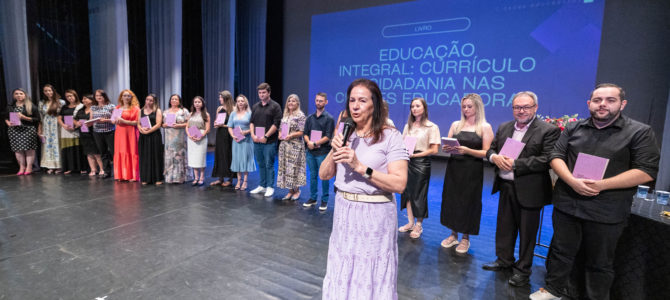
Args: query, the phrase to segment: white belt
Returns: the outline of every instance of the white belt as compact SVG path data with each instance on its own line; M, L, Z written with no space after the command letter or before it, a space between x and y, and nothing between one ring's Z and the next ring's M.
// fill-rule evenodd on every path
M382 203L389 202L393 201L393 197L389 194L385 195L374 195L360 194L350 193L342 191L338 191L343 198L350 201L360 202L375 203Z

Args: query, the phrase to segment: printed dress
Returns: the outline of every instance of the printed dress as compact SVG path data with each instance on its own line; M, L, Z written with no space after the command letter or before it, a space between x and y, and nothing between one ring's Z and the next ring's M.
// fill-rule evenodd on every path
M51 169L61 169L60 146L60 136L58 120L58 114L54 115L54 116L47 114L48 106L46 101L41 101L39 107L40 114L42 117L42 133L44 137L44 143L42 146L42 154L40 164L41 167ZM61 107L66 104L64 100L59 100Z
M165 135L164 172L165 178L165 182L170 183L183 183L191 178L188 168L186 149L186 131L182 128L175 128L167 127L164 131ZM188 112L186 109L182 108L175 113L175 124L182 124L187 122ZM166 120L167 115L173 113L168 110L163 112L163 120Z
M301 136L287 140L282 140L279 146L278 159L278 168L277 187L287 189L292 189L306 185L306 168L305 145L303 137ZM301 111L294 116L283 119L282 123L289 123L289 134L298 131L304 131L306 116Z

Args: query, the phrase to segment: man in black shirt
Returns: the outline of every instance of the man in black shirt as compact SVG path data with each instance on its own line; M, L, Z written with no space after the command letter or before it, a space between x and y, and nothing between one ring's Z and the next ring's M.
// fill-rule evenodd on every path
M264 193L265 197L271 197L274 192L274 181L275 183L274 165L277 149L277 143L278 137L277 132L281 122L282 115L281 106L270 98L271 89L269 84L265 83L261 83L257 88L259 98L261 101L253 105L250 121L250 130L251 136L254 142L254 153L259 169L260 182L258 187L250 191L250 193ZM256 128L264 128L264 134L260 136L256 134Z
M557 299L562 296L568 296L567 287L571 272L576 263L575 258L580 250L584 256L583 265L576 269L584 269L586 299L609 299L609 291L614 278L614 252L628 216L636 186L654 180L657 174L660 155L652 129L647 125L633 120L621 114L627 103L623 89L613 84L599 84L592 93L588 102L591 118L570 124L560 136L550 156L551 166L559 177L554 190L553 199L554 206L553 221L554 232L546 264L546 288L531 294L530 299ZM609 159L602 181L576 178L572 174L579 152Z
M328 102L326 93L321 92L316 95L315 100L316 112L308 116L304 129L304 139L308 148L306 152L306 158L310 171L310 199L302 205L305 207L310 207L316 204L318 196L318 180L319 168L321 164L331 150L330 141L333 136L334 126L334 118L324 109ZM322 180L322 193L321 204L319 208L322 212L326 210L329 196L329 180ZM321 137L317 140L311 140L313 131L321 131Z

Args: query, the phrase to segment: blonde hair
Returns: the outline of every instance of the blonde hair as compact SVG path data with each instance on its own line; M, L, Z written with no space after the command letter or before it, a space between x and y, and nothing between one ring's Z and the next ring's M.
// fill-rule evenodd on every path
M24 89L20 88L17 88L12 91L13 106L17 106L16 105L17 100L14 98L14 94L16 91L20 91L24 93L25 97L24 99L24 103L25 111L28 116L32 116L32 110L33 104L28 94Z
M461 107L465 100L471 100L475 108L475 132L478 136L482 137L482 128L486 121L485 117L484 106L481 96L475 93L471 93L464 96L461 100ZM453 134L458 134L466 124L466 119L461 109L461 119L458 123Z
M295 94L290 94L287 98L285 104L284 111L282 119L282 121L288 121L291 115L300 115L302 112L300 106L300 101L299 97ZM291 98L295 99L297 103L297 107L295 111L291 112L290 112L288 107L288 103Z
M130 106L133 107L139 107L139 102L136 95L129 89L126 89L121 91L117 100L118 105L117 108L125 106L125 104L122 99L123 94L126 92L128 92L131 96L131 101Z
M242 98L244 100L245 106L245 110L243 111L247 111L250 109L248 100L246 96L242 94L239 94L235 99L235 104L233 112L239 113L240 112L237 104L237 100L238 98Z

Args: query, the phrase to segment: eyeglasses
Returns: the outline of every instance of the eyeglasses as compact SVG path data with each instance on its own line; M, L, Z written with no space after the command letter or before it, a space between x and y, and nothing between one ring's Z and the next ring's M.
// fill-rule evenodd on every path
M535 107L537 105L533 105L531 106L513 106L513 110L516 111L528 111Z

